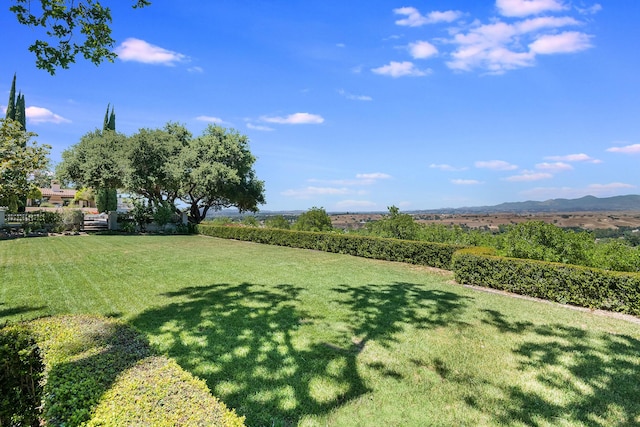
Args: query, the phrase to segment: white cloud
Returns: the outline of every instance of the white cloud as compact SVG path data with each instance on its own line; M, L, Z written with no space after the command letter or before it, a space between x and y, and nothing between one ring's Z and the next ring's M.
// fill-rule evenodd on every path
M377 172L378 173L372 173L356 174L356 179L347 179L325 180L313 178L308 180L308 182L315 183L323 183L327 184L351 187L354 186L366 186L375 184L379 180L387 179L391 179L393 177L391 175Z
M373 99L372 97L364 95L355 95L347 92L342 89L341 89L337 92L341 95L350 100L367 101L372 101Z
M430 163L429 168L438 169L444 171L454 172L467 170L467 168L465 167L456 167L446 164L431 164Z
M258 125L254 125L250 123L247 123L247 128L260 131L274 131L274 129L270 127L266 126Z
M382 75L387 75L395 78L405 76L424 76L430 74L430 70L421 70L415 67L413 63L408 61L400 62L392 61L387 65L372 69L374 73Z
M121 60L139 62L149 64L156 64L172 66L176 63L188 60L187 56L183 54L165 49L151 44L143 40L135 38L126 38L115 50L115 52Z
M573 170L573 167L569 164L563 162L559 162L549 163L545 162L541 163L535 165L536 169L549 171L551 173Z
M514 170L518 168L518 166L509 163L504 161L498 160L492 160L488 161L479 161L475 162L475 168L484 168L492 170L503 171Z
M462 13L458 11L453 11L451 10L442 12L438 11L431 12L425 16L420 13L415 7L403 7L392 10L396 15L405 15L406 17L395 22L397 25L404 26L416 27L428 24L433 24L442 22L449 23L454 21L461 17Z
M501 15L511 17L521 17L530 15L534 15L546 12L558 12L567 8L561 0L496 0L496 7Z
M35 124L48 122L57 124L64 123L71 123L71 121L63 117L58 115L47 109L42 107L32 106L25 108L25 113L30 122Z
M452 183L456 185L477 185L482 184L482 182L477 180L469 179L452 179L451 182Z
M343 200L335 204L336 208L345 209L354 209L369 208L373 208L377 206L374 202L363 200Z
M196 117L196 120L212 123L222 124L226 123L224 120L218 117L212 116L201 115L201 116Z
M409 44L408 47L409 51L412 57L416 59L425 59L437 55L438 51L436 47L430 43L426 41L417 41Z
M357 174L355 178L369 180L390 179L391 175L384 173L376 172L378 173L369 173Z
M324 118L319 115L307 113L295 113L284 117L277 116L273 117L264 116L260 118L262 121L270 123L283 124L320 124L324 122Z
M601 160L595 159L583 153L578 153L576 154L572 154L560 156L548 156L544 159L548 160L560 162L580 162L597 163L601 163Z
M450 42L458 46L451 54L452 60L446 63L449 68L459 71L470 71L475 68L483 68L494 74L501 74L508 70L530 66L534 64L535 55L527 51L515 51L513 46L518 32L514 26L501 22L479 26L466 33L457 33Z
M527 182L540 180L544 179L548 179L553 177L553 175L549 173L539 172L524 171L523 173L505 178L504 179L505 181L514 182Z
M204 69L202 67L198 66L194 66L187 69L188 72L195 73L204 73Z
M563 33L551 35L542 35L529 45L530 51L536 54L546 54L569 53L577 52L591 48L593 46L590 42L591 36L578 32L563 32Z
M559 28L567 26L571 26L580 25L580 22L571 17L538 17L517 22L514 26L519 34L524 34L548 28Z
M585 8L576 7L576 9L580 14L585 15L590 15L595 14L601 11L603 7L599 4L593 4L595 5Z
M292 189L283 191L281 195L290 197L305 198L310 198L314 196L329 195L342 195L349 194L350 190L346 188L320 187L309 186L305 188L296 190Z
M628 145L620 147L612 147L607 149L606 151L609 152L628 154L635 154L640 153L640 144L630 144L632 145Z

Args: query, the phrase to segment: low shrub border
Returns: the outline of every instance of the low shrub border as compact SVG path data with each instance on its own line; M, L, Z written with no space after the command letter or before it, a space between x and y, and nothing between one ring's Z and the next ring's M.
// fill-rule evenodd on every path
M452 266L457 283L484 286L548 300L595 309L600 309L636 315L640 315L640 274L610 271L565 264L496 256L494 249L474 247L462 249L453 255Z
M167 426L182 425L240 427L245 425L243 419L211 395L205 383L180 368L173 360L154 354L144 337L130 327L114 320L95 316L59 316L38 319L25 324L33 334L42 353L46 369L43 399L43 419L47 425L85 426L108 426L141 425Z
M445 269L451 269L451 261L453 253L465 246L417 241L403 240L322 232L311 232L264 228L233 226L220 226L201 224L197 226L199 234L215 237L306 249L311 249L377 259L410 263Z
M13 325L0 328L0 426L39 426L41 401L43 392L41 381L44 369L44 365L38 345L30 330L22 325Z

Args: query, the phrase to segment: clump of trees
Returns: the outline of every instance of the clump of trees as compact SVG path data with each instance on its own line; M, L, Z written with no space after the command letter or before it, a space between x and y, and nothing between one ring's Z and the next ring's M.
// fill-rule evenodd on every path
M389 214L379 221L367 223L364 229L355 232L373 236L475 246L495 247L501 256L565 263L617 271L640 272L640 250L624 239L611 239L604 241L597 241L593 232L564 229L541 221L531 221L504 227L500 233L439 224L419 224L411 215L399 213L399 209L393 206L389 208Z
M256 159L250 152L248 138L232 129L209 125L200 136L194 137L184 126L169 122L163 129L141 129L135 134L128 137L106 126L100 131L89 132L75 145L64 151L56 172L60 180L67 184L98 189L111 189L120 188L143 197L154 212L168 207L177 213L185 206L191 223L200 223L209 212L236 206L240 212L257 212L259 204L264 204L264 182L257 179L253 166Z

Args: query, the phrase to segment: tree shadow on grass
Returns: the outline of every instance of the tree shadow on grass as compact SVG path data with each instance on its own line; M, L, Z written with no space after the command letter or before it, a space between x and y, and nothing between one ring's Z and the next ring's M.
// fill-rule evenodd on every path
M512 322L497 310L485 310L487 317L483 322L495 327L501 334L518 334L524 337L524 341L513 349L520 371L530 379L526 386L512 385L501 387L504 395L503 406L495 415L500 423L508 424L518 421L527 425L554 425L568 423L589 426L640 426L640 400L637 395L640 388L640 341L630 336L591 332L578 328L559 324L537 325L527 322ZM476 402L472 398L468 403L474 406Z
M4 303L0 303L0 324L7 322L9 318L20 315L24 314L43 310L47 308L47 306L18 306L10 307L3 308Z
M131 321L139 330L144 331L159 350L176 359L181 366L205 380L214 394L247 418L247 426L295 426L303 416L325 414L371 391L358 373L358 356L368 341L374 339L388 346L392 345L395 334L403 330L407 323L413 323L418 327L433 327L447 322L462 305L459 295L423 290L417 285L406 284L341 286L332 289L339 309L349 314L338 322L335 317L325 318L313 311L314 307L305 307L299 296L308 289L289 285L267 286L245 283L238 285L222 284L187 288L163 295L180 300L147 311Z

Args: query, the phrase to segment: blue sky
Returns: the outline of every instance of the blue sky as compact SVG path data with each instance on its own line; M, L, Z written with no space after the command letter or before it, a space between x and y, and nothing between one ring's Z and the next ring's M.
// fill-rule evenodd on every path
M39 134L38 142L52 145L52 163L84 134L101 126L107 104L115 105L118 130L129 135L141 128L159 128L169 121L181 122L197 136L211 121L249 135L258 177L266 182L266 210L286 210L322 207L329 211L383 211L392 204L406 210L488 205L515 201L640 194L637 169L640 156L640 52L636 45L640 37L640 3L636 0L599 1L581 0L317 1L153 0L150 7L133 11L129 1L110 1L118 60L97 66L82 60L53 76L37 68L28 47L42 32L19 26L9 11L0 12L0 27L6 39L0 64L0 105L5 106L13 73L17 72L17 87L25 94L29 129Z

